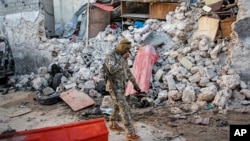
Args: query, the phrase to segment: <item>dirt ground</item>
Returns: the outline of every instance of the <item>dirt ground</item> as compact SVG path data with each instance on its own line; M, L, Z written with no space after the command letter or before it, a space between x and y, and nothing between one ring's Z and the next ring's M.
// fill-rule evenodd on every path
M183 116L175 116L170 113L170 108L166 105L164 106L132 109L132 115L137 133L141 136L140 140L143 141L216 141L229 141L229 125L234 124L249 124L250 121L249 106L244 106L227 111L227 114L221 114L216 110L212 109L208 110L202 110L195 113L190 113ZM102 114L89 114L98 108L96 105L90 106L75 112L67 104L62 101L53 105L40 105L35 99L36 92L26 91L11 91L5 95L0 95L0 133L1 133L10 127L18 131L34 129L51 126L59 125L74 122L98 118L104 118L108 128L108 115ZM109 141L125 141L125 132L119 132L111 131L107 128L109 131L109 136L108 134ZM195 124L192 119L198 116L210 119L208 124Z

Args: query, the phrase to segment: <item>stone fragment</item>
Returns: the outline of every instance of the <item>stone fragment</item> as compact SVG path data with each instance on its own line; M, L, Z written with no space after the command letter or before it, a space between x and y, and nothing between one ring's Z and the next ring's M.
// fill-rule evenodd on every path
M213 100L217 92L217 87L215 85L211 85L211 86L204 88L200 89L201 92L198 96L198 100L210 102Z
M193 65L192 62L191 62L187 59L184 57L180 58L178 58L179 62L187 69L190 70L191 69Z
M224 75L220 78L222 78L222 85L231 89L235 89L240 83L240 76L238 75Z
M172 90L168 92L168 99L171 100L175 101L180 100L181 100L182 96L182 93L177 91L178 90Z
M217 106L221 109L224 109L229 99L230 97L231 99L232 94L232 90L227 88L223 90L221 90L218 92L217 93L212 103L212 104Z
M159 81L161 79L164 72L162 69L159 69L156 73L154 77L155 82L156 81Z
M199 82L201 78L199 73L195 73L195 74L189 77L189 81L192 83L194 83Z
M182 97L182 101L185 103L191 103L195 101L196 99L195 91L193 87L192 86L188 86L184 89Z

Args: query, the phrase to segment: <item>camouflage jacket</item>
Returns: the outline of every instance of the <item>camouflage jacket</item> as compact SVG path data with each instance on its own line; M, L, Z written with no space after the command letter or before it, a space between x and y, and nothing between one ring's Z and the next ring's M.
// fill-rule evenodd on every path
M133 75L130 70L128 66L127 60L124 59L120 54L115 51L111 51L105 58L104 62L108 70L111 75L113 81L114 89L112 89L116 92L125 92L125 88L128 81L129 80L131 81L133 85L137 85L137 84ZM106 84L106 90L109 91L110 89L109 84L110 86L110 82L108 79L108 82Z

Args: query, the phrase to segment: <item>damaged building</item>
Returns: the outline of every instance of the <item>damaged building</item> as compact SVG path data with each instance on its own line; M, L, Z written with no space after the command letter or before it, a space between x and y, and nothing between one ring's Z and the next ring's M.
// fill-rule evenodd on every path
M100 68L105 54L115 47L117 42L124 37L130 40L133 44L132 55L129 60L129 65L132 67L137 52L140 47L148 44L154 46L160 56L152 70L152 79L150 85L146 92L155 99L161 91L167 90L168 96L172 95L177 100L184 99L186 91L193 96L188 103L196 101L197 94L201 97L202 93L207 94L207 90L214 89L213 96L209 95L210 99L205 101L211 101L215 96L214 94L220 91L220 88L225 87L231 89L232 91L242 83L248 85L248 72L246 67L248 66L247 55L248 32L242 32L248 30L248 17L238 9L243 9L247 2L243 1L244 5L239 1L234 1L225 3L224 1L216 1L192 2L163 1L155 2L145 1L116 1L113 5L100 2L92 3L89 13L95 20L90 18L88 24L86 18L87 4L77 2L71 4L72 7L62 11L65 5L70 5L68 2L62 3L58 1L50 2L49 1L38 1L2 2L2 25L3 34L8 37L15 61L15 80L17 87L28 87L38 90L51 85L55 91L61 92L69 85L73 87L78 87L88 93L90 89L95 89L95 83L102 80L100 73ZM52 86L50 71L53 64L65 69L65 64L70 64L72 73L69 77L61 76L60 85ZM109 15L106 21L98 24L98 19L104 10ZM112 13L117 12L117 8L120 13L120 21L111 18ZM81 38L80 32L84 30L84 34L88 30L88 40ZM65 33L57 34L60 24ZM14 11L10 11L13 7L19 5L23 7ZM85 30L83 24L89 25ZM76 28L79 32L75 35ZM159 13L156 9L162 9ZM74 7L77 3L79 7ZM73 36L77 38L73 41ZM133 10L140 8L142 10ZM48 37L48 31L51 35ZM64 14L64 12L72 14ZM96 79L94 83L92 79Z
M7 0L1 0L0 5L0 19L1 35L8 38L15 63L15 74L9 77L9 83L13 84L15 88L38 91L38 103L46 105L57 103L58 99L49 103L42 100L43 93L57 98L66 91L72 91L86 95L94 99L102 98L106 104L99 106L111 108L110 100L103 89L104 85L101 69L104 57L111 50L115 48L117 43L123 38L127 38L132 43L131 54L128 63L138 82L144 81L138 85L143 88L143 93L133 97L129 97L134 91L126 91L129 103L138 108L168 104L182 103L184 107L170 107L171 113L176 115L188 111L196 112L209 106L219 109L220 113L225 114L227 110L236 106L248 105L250 97L249 51L250 43L249 13L250 1L246 0L147 0L117 0L111 1L99 0L90 2L69 0ZM149 59L151 63L144 66L151 73L142 73L143 69L139 63ZM141 58L136 58L143 48L151 51ZM58 75L52 71L55 64L64 71ZM96 103L89 98L90 105Z

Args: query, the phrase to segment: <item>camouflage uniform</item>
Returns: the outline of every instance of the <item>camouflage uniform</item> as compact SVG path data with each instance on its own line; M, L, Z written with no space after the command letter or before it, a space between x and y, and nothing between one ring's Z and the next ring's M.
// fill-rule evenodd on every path
M113 111L110 117L110 121L112 122L116 122L119 113L120 111L121 115L124 125L126 129L129 134L135 134L135 130L133 125L131 121L130 112L130 108L124 96L125 89L126 87L126 83L127 83L129 79L133 84L134 86L138 86L133 75L131 73L126 60L120 54L114 50L106 56L104 62L111 75L112 75L113 83L113 85L108 79L106 85L106 89L110 94L114 104L113 107Z

